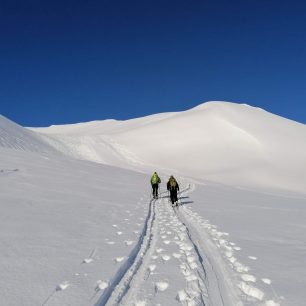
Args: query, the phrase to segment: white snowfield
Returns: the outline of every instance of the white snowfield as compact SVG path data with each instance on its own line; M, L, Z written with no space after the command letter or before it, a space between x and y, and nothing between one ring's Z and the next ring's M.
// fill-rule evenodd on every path
M224 102L209 102L184 112L159 114L126 121L107 120L42 128L24 128L0 116L0 305L11 306L91 306L114 305L142 306L146 305L267 306L304 306L306 298L306 225L306 126L249 106ZM179 208L173 208L169 203L166 182L170 174L176 175L180 185ZM161 176L160 197L156 201L151 198L150 175L156 170Z
M209 102L184 112L159 114L141 118L124 121L109 120L60 126L52 126L48 128L37 128L33 130L48 135L48 139L51 144L68 154L78 158L119 166L142 168L163 169L168 173L170 171L199 179L206 179L232 185L251 188L270 189L282 189L296 192L305 193L306 187L306 127L302 124L271 114L261 109L239 104L220 102Z

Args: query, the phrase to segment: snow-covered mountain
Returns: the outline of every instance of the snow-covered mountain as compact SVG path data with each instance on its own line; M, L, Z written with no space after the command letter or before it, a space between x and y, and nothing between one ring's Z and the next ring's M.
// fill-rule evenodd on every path
M142 169L160 169L199 179L205 179L237 186L281 189L306 193L306 126L290 120L269 113L261 109L239 104L220 102L209 102L184 112L160 114L126 121L106 120L73 125L59 126L54 126L47 128L33 129L49 136L50 143L66 153L76 157L112 165Z
M249 106L222 102L209 102L184 112L160 114L124 121L109 120L41 128L25 128L0 116L0 305L85 306L119 305L138 306L150 305L303 306L306 298L305 285L306 247L305 221L306 215L306 159L306 126ZM169 175L174 173L180 181L180 206L175 210L169 205L165 183ZM162 180L159 200L151 200L149 179L153 169L160 172Z

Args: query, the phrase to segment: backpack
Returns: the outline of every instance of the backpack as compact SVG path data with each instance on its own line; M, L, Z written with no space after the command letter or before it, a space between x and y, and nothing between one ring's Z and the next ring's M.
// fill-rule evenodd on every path
M173 178L169 180L169 184L171 189L175 189L177 185L177 183L175 179Z
M154 174L151 179L151 183L153 184L157 184L161 181L160 180L157 174Z

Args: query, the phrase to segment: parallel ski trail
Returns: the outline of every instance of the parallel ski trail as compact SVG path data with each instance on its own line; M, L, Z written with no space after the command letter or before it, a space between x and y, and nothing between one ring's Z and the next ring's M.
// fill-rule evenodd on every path
M165 197L158 200L151 200L148 214L141 234L137 244L130 254L127 260L123 263L110 282L109 287L105 290L95 306L114 305L128 306L133 305L153 305L160 304L161 299L165 299L173 305L198 306L240 306L244 304L240 301L239 289L232 283L233 279L219 252L199 222L193 216L191 210L183 206L174 209ZM193 190L193 186L184 189L180 194L181 196ZM160 272L169 279L165 281L159 278ZM170 284L171 290L166 291ZM159 272L152 273L155 269ZM157 247L157 243L163 247ZM161 261L168 263L163 265ZM166 300L162 301L163 306ZM168 282L172 277L172 282Z
M125 261L118 270L110 282L108 288L104 291L102 295L99 299L95 306L113 305L118 305L121 301L125 295L130 289L130 284L141 265L144 257L146 253L150 248L152 237L152 230L155 217L155 200L150 200L150 206L149 211L146 219L144 228L143 229L138 242Z
M191 215L191 210L182 206L176 209L176 214L181 222L183 223L186 228L187 234L198 256L198 259L201 264L205 277L202 279L208 292L208 305L240 306L243 305L238 288L234 287L232 276L227 266L225 265L221 255L199 223L197 223ZM187 188L184 193L188 191Z
M183 300L179 298L180 302L184 305L192 305L196 306L205 305L213 305L209 303L209 299L208 292L206 284L206 272L204 267L202 258L198 250L196 244L192 240L187 226L182 222L178 216L177 212L178 208L171 208L170 205L165 205L169 211L173 210L173 215L177 218L179 226L176 230L176 233L179 238L179 242L177 242L185 258L182 259L180 267L182 272L186 279L187 283L187 287L180 291L187 295ZM192 254L197 255L194 258ZM219 303L218 305L223 305Z
M156 244L158 237L158 222L156 222L157 216L156 210L156 206L158 202L154 200L153 204L154 216L153 216L150 229L147 232L147 241L145 249L140 255L140 259L137 266L137 270L134 271L133 276L130 281L129 286L126 291L125 295L122 297L120 305L124 305L128 306L131 305L131 301L136 301L138 292L139 292L142 285L148 278L150 274L150 262L154 252L156 248Z

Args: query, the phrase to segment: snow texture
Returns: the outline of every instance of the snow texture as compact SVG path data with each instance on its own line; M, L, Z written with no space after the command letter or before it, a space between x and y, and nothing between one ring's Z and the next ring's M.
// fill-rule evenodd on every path
M269 306L303 306L305 299L306 234L305 229L306 205L306 129L304 125L276 116L258 108L226 102L209 102L184 112L159 114L126 121L108 120L45 128L24 128L1 116L0 121L0 271L1 305L50 306L154 305ZM179 206L174 208L170 205L165 183L171 173L175 175L180 185ZM159 198L153 201L149 181L153 169L157 170L162 178Z

